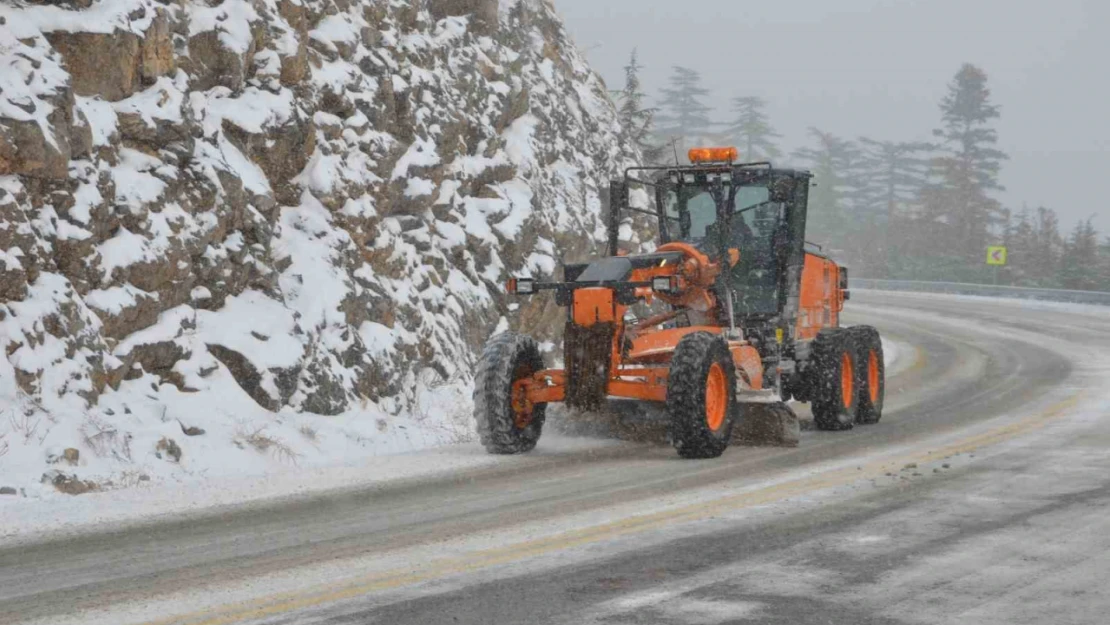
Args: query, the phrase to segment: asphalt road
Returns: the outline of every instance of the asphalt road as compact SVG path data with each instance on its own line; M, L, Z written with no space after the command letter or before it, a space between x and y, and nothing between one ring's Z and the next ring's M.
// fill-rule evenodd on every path
M842 433L805 432L797 449L734 447L716 461L682 461L651 437L601 449L540 452L451 478L321 496L277 507L252 507L197 521L162 524L0 551L0 622L339 623L1102 623L1110 602L1103 582L1110 574L1110 424L1099 418L1110 410L1105 384L1110 378L1110 314L1053 310L994 302L870 293L857 295L848 312L850 323L871 323L914 350L905 354L912 364L890 379L883 422Z

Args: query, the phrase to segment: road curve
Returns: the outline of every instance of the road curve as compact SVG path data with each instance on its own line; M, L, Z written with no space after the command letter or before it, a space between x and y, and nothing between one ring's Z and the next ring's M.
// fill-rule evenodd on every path
M949 622L958 615L979 614L981 622L1037 622L1005 608L1035 605L1039 589L1056 602L1055 622L1085 622L1109 602L1089 584L1110 574L1110 542L1090 537L1092 526L1110 531L1110 515L1094 513L1110 499L1110 459L1097 451L1110 435L1098 419L1110 350L1110 314L994 301L861 292L846 311L849 322L875 324L888 336L913 347L912 364L889 380L887 410L882 423L841 433L805 432L798 449L734 447L716 461L679 461L666 445L632 442L602 449L543 453L508 459L496 467L439 480L326 495L269 508L255 507L188 522L163 524L0 550L0 624L24 622L353 623L735 622L747 618L828 623ZM1071 528L1085 540L1014 561L1016 546L1052 540L1053 528ZM938 568L953 567L962 574L959 589L947 589ZM982 562L1009 583L976 581ZM1003 598L1002 607L979 613L973 611ZM1039 534L1027 525L1053 519ZM1036 452L1020 453L1008 448L1021 443ZM978 555L973 564L959 558L966 552Z

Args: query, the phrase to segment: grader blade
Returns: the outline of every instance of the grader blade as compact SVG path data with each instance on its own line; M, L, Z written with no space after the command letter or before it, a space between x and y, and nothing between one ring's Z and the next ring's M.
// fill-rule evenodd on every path
M740 403L739 408L740 415L733 434L733 440L740 444L754 446L796 447L799 443L800 435L800 426L798 417L789 405L780 401L759 401Z

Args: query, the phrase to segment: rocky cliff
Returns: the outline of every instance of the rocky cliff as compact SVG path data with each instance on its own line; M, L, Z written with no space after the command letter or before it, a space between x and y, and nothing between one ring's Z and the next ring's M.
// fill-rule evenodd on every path
M606 180L636 157L618 139L619 128L604 86L574 48L549 2L538 0L59 0L6 2L0 9L0 348L0 461L37 480L47 462L80 467L48 474L48 479L69 483L68 471L97 476L151 473L153 463L173 462L175 471L206 471L236 462L210 458L225 441L265 459L328 458L319 433L335 427L348 455L404 447L395 434L420 422L431 441L445 406L454 426L465 422L464 400L476 352L496 326L552 317L543 306L511 314L498 286L513 272L552 273L560 256L593 252Z

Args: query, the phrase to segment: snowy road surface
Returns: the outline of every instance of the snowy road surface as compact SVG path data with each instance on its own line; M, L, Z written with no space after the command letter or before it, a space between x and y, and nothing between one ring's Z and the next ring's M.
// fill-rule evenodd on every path
M841 433L805 432L799 449L732 448L718 461L680 461L670 448L649 443L544 445L534 455L501 459L449 478L380 485L194 519L0 549L0 623L470 623L1103 623L1110 603L1110 403L1110 314L1101 310L914 295L858 294L849 307L851 323L873 323L901 345L882 423Z

